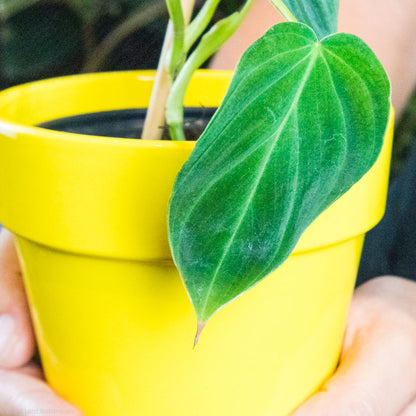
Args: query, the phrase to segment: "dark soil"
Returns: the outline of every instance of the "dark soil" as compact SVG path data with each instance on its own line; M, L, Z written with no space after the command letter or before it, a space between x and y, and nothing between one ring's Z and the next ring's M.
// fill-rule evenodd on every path
M142 129L146 113L146 109L127 109L85 114L54 120L39 124L40 127L58 131L97 136L126 138L131 139L140 139ZM186 108L184 125L185 129L185 135L187 140L194 141L199 138L215 111L215 108ZM160 126L163 131L163 140L170 140L169 132L166 126Z

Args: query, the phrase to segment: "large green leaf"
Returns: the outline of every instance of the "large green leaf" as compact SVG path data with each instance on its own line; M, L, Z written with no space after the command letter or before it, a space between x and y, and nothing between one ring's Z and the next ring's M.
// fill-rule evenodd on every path
M306 24L312 28L320 39L326 36L337 32L339 0L283 0L283 2L289 9L298 21ZM278 0L279 3L282 0Z
M184 280L199 321L205 322L221 307L257 283L274 270L288 257L303 232L314 219L365 174L375 161L382 145L390 108L390 90L388 78L374 54L358 37L346 34L336 34L319 41L311 29L300 23L283 23L272 28L244 54L224 101L177 177L170 202L169 219L169 235L173 258Z

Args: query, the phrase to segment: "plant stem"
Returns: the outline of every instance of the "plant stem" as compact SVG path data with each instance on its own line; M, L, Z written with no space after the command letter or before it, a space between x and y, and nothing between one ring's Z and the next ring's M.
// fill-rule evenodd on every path
M185 140L183 129L183 103L187 87L195 71L215 52L229 39L239 26L248 12L255 0L247 0L242 10L231 15L223 19L214 25L202 38L198 46L188 59L179 74L173 85L167 101L166 110L166 117L169 127L172 140Z
M162 138L163 128L165 121L165 109L172 82L167 62L171 55L174 33L172 20L168 25L155 79L154 85L142 134L142 139L151 140L159 140ZM189 21L193 10L195 0L182 0L182 5L183 17L185 24Z
M195 17L186 30L185 35L185 51L189 51L189 50L206 28L211 20L220 1L221 0L207 0L203 6L197 16Z
M173 40L171 53L169 65L169 71L172 79L175 80L178 70L183 64L185 52L184 50L185 28L185 23L181 1L182 0L166 0L170 18L172 23L173 31Z
M169 22L167 29L163 46L155 78L152 92L145 120L142 132L141 139L150 140L160 140L162 137L165 120L165 104L167 100L171 86L171 81L169 72L166 67L167 56L169 55L172 43L173 33L172 23Z
M297 22L297 20L288 8L283 2L282 0L269 0L276 8L287 21L292 22Z

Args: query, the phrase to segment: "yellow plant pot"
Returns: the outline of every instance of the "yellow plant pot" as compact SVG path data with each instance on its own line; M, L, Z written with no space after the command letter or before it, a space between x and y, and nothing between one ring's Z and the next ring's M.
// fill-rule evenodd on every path
M196 348L192 349L196 326L194 313L170 256L166 232L167 203L175 176L193 148L193 143L159 142L97 137L55 132L33 126L49 120L86 113L147 106L154 72L128 72L60 78L16 87L0 93L0 221L15 234L47 381L64 397L76 404L89 416L285 416L316 390L335 368L342 340L346 315L353 289L364 233L378 222L383 213L387 186L392 129L390 124L381 156L369 173L310 226L287 262L254 288L218 312L207 325ZM219 104L230 81L230 73L200 71L192 82L186 100L188 106L215 106Z

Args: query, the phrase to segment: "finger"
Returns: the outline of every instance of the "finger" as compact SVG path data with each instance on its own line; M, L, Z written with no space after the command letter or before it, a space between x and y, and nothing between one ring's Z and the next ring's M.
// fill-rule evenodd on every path
M13 370L14 373L18 373L20 374L27 375L40 380L45 381L43 370L39 364L34 362L33 363L33 360L24 366Z
M77 409L60 398L42 381L25 374L21 374L7 370L0 370L0 416L8 415L19 416L26 416L32 414L55 414L65 416L82 416L83 414Z
M315 395L296 411L292 416L371 416L375 415L392 416L397 416L406 404L410 402L416 391L416 355L415 328L414 321L407 316L400 308L380 300L380 296L372 296L377 293L379 282L366 287L358 291L354 296L348 323L348 329L341 358L341 364L335 375L325 384L320 392Z
M398 415L401 416L415 416L416 414L416 397L410 404L406 406L406 408Z
M35 345L35 340L25 293L20 270L17 254L10 233L3 229L0 233L0 367L7 368L13 368L18 367L28 362L34 353Z

